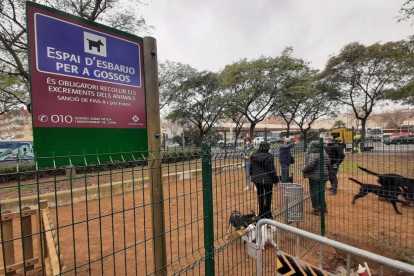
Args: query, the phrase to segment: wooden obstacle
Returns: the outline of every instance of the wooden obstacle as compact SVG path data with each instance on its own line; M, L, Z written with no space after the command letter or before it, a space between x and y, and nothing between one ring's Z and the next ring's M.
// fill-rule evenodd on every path
M27 207L22 208L20 212L12 212L8 210L2 212L1 217L2 242L5 264L0 269L0 275L16 275L18 270L24 269L24 264L27 273L34 269L36 264L42 265L45 275L59 275L67 270L63 263L63 257L60 253L58 243L57 233L52 222L48 205L46 200L40 201L40 210ZM24 261L16 262L15 250L17 252L16 244L20 244L21 240L22 246L17 250L22 250ZM14 236L14 229L17 225L22 233L16 239ZM35 216L37 224L35 229L32 224L32 216ZM36 258L34 248L33 239L37 239ZM39 262L42 258L43 256L43 261Z
M28 271L33 270L38 261L38 257L34 257L33 235L32 216L38 217L36 211L25 206L20 212L16 212L14 213L8 210L3 211L1 215L2 241L4 255L3 259L5 263L0 269L0 274L9 276L10 275L16 275L16 271L24 268ZM15 247L20 240L22 245L24 260L20 262L16 262ZM13 227L16 223L19 224L22 233L18 239L14 238L14 231Z
M45 255L44 253L45 261L45 271L47 276L52 275L59 275L66 271L66 267L63 262L63 256L60 252L58 241L57 233L52 222L49 209L47 206L46 208L42 209L42 225L44 228L44 233Z

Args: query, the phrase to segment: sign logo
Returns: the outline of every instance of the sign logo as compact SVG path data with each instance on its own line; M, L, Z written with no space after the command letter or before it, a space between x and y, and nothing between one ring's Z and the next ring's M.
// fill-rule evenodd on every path
M48 116L43 114L42 114L38 116L38 120L43 123L47 122L48 120Z
M132 119L135 123L139 121L139 117L135 115Z
M107 48L106 39L105 37L86 32L85 31L83 32L84 36L84 52L105 57L107 57Z

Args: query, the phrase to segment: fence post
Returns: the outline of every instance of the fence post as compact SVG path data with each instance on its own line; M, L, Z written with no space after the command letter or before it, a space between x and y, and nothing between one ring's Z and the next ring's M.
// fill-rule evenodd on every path
M204 227L204 236L205 258L206 258L205 265L205 276L215 276L214 253L214 237L213 214L213 202L212 179L212 172L211 151L211 147L204 143L202 145L203 156L202 163L202 170L203 192L203 205Z
M29 216L27 216L21 217L21 225L23 241L23 250L24 252L23 267L25 267L25 271L34 269L34 265L31 265L26 267L26 262L32 259L33 259L34 255L32 231L32 219L30 214ZM28 207L21 208L21 212L32 210ZM40 255L38 258L40 259Z
M325 203L326 205L325 198L325 182L324 177L325 179L324 170L324 147L323 138L319 138L320 158L320 185L319 189L320 193L319 199L321 208L321 235L325 237Z
M162 177L161 159L160 120L158 80L157 57L157 48L156 39L151 37L144 37L144 63L147 119L148 145L150 151L153 155L154 161L151 166L149 174L150 192L152 213L153 251L155 276L167 275L166 264L167 266L165 231L164 203Z
M3 264L6 272L5 273L6 276L12 275L16 275L16 273L13 269L13 271L7 272L7 267L15 264L14 242L13 240L14 236L13 231L13 220L11 219L4 219L3 221L3 215L11 214L12 212L10 210L6 210L1 213L1 218L2 236L3 234L2 239L4 250L3 249L4 256L3 256L5 263Z
M48 257L47 252L47 248L45 232L43 218L43 210L47 209L48 205L47 204L47 200L40 200L39 209L39 216L40 216L38 220L39 226L38 225L39 232L38 241L37 239L38 245L38 251L39 249L38 256L43 256L43 258L44 258ZM42 264L44 267L44 264L42 260Z

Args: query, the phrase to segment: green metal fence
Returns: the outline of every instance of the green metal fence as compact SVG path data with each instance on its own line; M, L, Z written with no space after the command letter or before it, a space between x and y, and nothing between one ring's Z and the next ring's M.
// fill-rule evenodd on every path
M231 166L227 169L217 171L213 176L214 212L215 242L216 254L215 258L216 274L221 275L256 275L256 268L255 261L247 255L246 248L236 230L231 228L230 238L226 240L229 216L233 210L237 210L244 214L249 213L251 209L257 212L257 194L252 183L250 189L245 192L246 182L244 155L243 151L223 151L213 155L213 168L225 163ZM303 178L302 169L305 163L305 152L302 144L298 144L291 151L295 158L295 164L290 165L290 171L293 175L293 182L303 186L303 195L302 199L292 204L286 205L284 190L279 183L273 190L272 211L275 220L289 223L288 212L295 210L295 205L303 204L303 221L290 222L291 225L319 234L321 233L321 217L310 214L312 209L308 181ZM264 275L275 275L277 266L277 253L274 247L269 246L264 250L263 259ZM297 242L294 236L286 232L282 232L279 248L289 254L296 255ZM278 158L280 145L273 145L270 152L275 156L275 164L279 175L282 175ZM314 245L311 241L304 240L301 244L301 253L303 257L308 251L312 249Z
M58 156L36 158L34 165L17 160L14 165L0 166L1 235L0 250L0 274L12 275L16 272L26 274L36 273L46 275L234 275L256 275L256 262L248 256L241 234L231 226L228 240L226 239L231 211L237 210L244 214L258 210L257 194L252 183L246 191L245 150L204 146L200 149L173 149L161 152L160 157L152 152L121 152ZM352 198L358 191L358 186L346 179L351 176L367 182L373 182L376 177L364 175L356 166L360 165L382 173L389 172L410 176L413 159L410 146L379 147L368 153L348 154L339 171L339 193L334 196L326 195L328 214L319 216L311 214L312 207L308 179L303 178L302 169L305 163L306 155L303 145L298 144L291 151L295 157L295 163L290 166L293 182L304 191L294 200L289 202L289 186L282 183L272 189L272 211L275 220L318 234L330 237L370 248L391 248L400 256L408 258L413 247L413 207L399 207L404 216L394 214L391 204L370 195L351 204ZM153 207L160 203L151 201L150 174L160 168L162 172L165 231L161 236L165 239L166 266L155 268L153 240L152 221ZM269 244L263 252L264 275L274 275L277 267L277 251ZM294 257L298 251L298 242L293 235L281 232L278 249ZM300 240L300 256L304 257L318 250L310 240ZM277 171L281 174L279 160L279 145L273 145L270 152L274 155ZM320 189L316 191L324 201L324 183L321 181ZM61 159L72 165L59 166Z
M388 256L403 261L413 264L414 248L414 210L413 205L414 185L414 145L407 139L407 143L399 142L387 145L387 141L383 142L374 142L370 144L374 149L364 152L347 152L343 163L339 165L338 178L339 186L337 195L326 194L327 203L329 207L329 213L326 217L326 226L327 236L343 242L375 252L387 252ZM372 193L353 202L355 195L359 194L361 186L350 179L350 177L365 184L377 185L383 190L379 193L382 197ZM379 177L365 172L357 167L364 168L379 174L389 174L384 185L378 183ZM402 215L396 214L390 199L395 196L406 203L397 202L397 208ZM404 194L400 192L400 188L407 188ZM328 181L327 187L331 186Z

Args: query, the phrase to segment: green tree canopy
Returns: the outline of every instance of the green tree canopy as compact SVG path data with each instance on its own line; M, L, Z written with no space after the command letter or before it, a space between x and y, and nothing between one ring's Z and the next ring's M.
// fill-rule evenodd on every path
M341 128L346 127L346 123L344 121L340 120L336 120L333 125L332 128L333 129L337 128Z
M214 124L222 118L224 110L227 104L223 89L221 89L218 79L218 74L204 71L196 74L185 82L170 105L171 111L166 118L184 124L190 124L199 130L198 142L198 146L200 146L204 136L209 132Z
M414 35L408 39L399 42L400 44L399 51L400 53L396 62L401 69L399 82L395 84L395 86L390 88L386 93L385 98L393 101L400 102L405 104L414 105Z
M309 63L301 59L294 58L290 56L283 56L283 66L286 72L282 87L282 92L277 100L277 104L275 104L272 111L273 115L281 117L285 122L287 126L287 136L288 138L291 124L295 119L296 115L309 99L310 95L313 94L313 84L315 77L317 71L310 68Z
M406 78L406 69L400 65L406 54L401 50L404 43L399 42L389 42L384 44L376 43L372 45L366 46L357 42L351 43L342 48L339 54L331 57L328 61L322 76L325 85L324 89L329 92L331 99L342 105L351 107L357 120L361 121L362 131L362 139L365 140L365 127L367 120L372 113L374 107L379 101L384 99L387 92L400 86L401 82Z
M398 22L410 20L411 18L411 21L414 14L414 0L406 0L399 11L398 20ZM411 23L414 24L414 21Z
M290 68L287 61L290 57L292 49L288 48L283 51L282 55L275 58L267 57L261 57L255 60L249 61L245 59L226 66L221 74L220 78L222 86L229 91L230 104L237 106L240 114L245 116L250 125L250 136L253 137L255 126L266 118L278 103L278 99L283 90L284 82L288 75Z
M298 107L297 111L293 120L299 127L303 135L305 148L308 143L308 134L311 129L313 123L317 120L325 116L331 116L334 106L334 102L330 101L328 97L326 92L318 89L314 86L312 86L304 97L305 98Z
M238 138L244 125L247 121L247 120L246 116L242 113L244 111L234 102L228 101L228 104L225 109L224 113L224 117L225 119L230 118L230 119L235 125L234 132L235 130L235 135L234 146L237 146Z
M172 62L167 60L158 64L159 87L160 99L160 109L162 109L173 101L182 88L182 86L186 84L190 78L194 77L197 72L195 69L188 65L177 62Z

